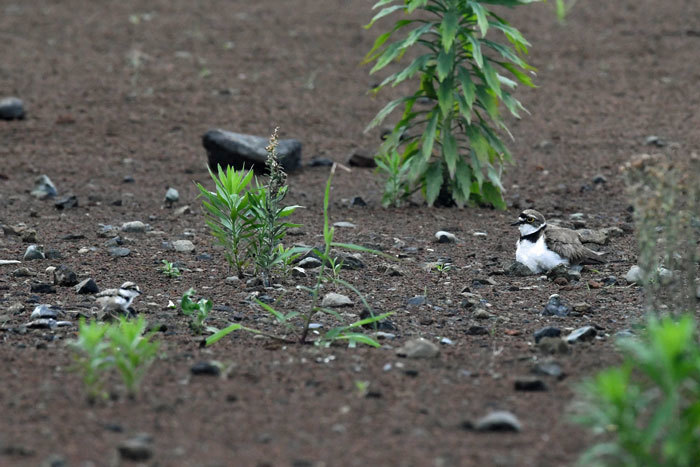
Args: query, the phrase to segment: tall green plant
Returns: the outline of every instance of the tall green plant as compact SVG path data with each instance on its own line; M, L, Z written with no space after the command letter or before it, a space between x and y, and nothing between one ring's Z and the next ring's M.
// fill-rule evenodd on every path
M505 209L501 179L503 165L512 161L512 156L496 130L508 131L499 109L501 102L517 119L525 109L511 93L518 83L534 86L526 71L534 69L522 59L530 45L518 30L485 6L495 4L512 7L540 0L379 0L373 9L382 8L366 27L371 27L377 20L398 11L405 14L391 29L378 37L364 62L375 62L370 73L374 73L399 60L411 49L420 49L416 56L404 69L385 78L374 92L389 84L394 86L418 75L418 88L410 95L391 101L376 116L368 126L366 131L378 125L395 109L403 107L403 114L390 135L380 149L380 155L399 150L402 161L410 167L402 180L409 192L421 189L429 205L433 205L442 192L461 207L470 200L489 203L500 209ZM513 47L485 37L491 31L500 31ZM390 38L405 32L401 39L389 43ZM389 204L393 198L385 195L384 204ZM426 108L418 100L430 102Z

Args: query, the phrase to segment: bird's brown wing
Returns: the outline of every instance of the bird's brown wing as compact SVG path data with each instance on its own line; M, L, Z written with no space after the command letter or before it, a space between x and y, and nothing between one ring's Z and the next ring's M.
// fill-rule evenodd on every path
M545 242L548 248L564 258L568 258L571 264L577 264L582 262L591 261L599 263L604 262L597 253L587 248L581 243L579 234L573 230L548 225L545 232Z

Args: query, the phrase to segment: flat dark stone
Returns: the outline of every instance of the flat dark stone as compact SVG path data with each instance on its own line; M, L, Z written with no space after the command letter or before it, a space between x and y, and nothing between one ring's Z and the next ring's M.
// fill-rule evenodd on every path
M535 343L539 343L542 338L549 337L560 337L562 332L559 328L549 326L549 327L542 328L534 332Z
M270 144L268 138L231 132L219 129L215 129L203 134L202 143L207 153L209 168L216 173L219 165L225 168L229 166L239 170L245 168L254 170L258 173L264 172L267 155L266 147ZM286 172L291 172L301 167L301 156L302 146L301 142L295 139L284 139L279 141L277 152L280 164Z
M198 375L219 376L221 372L220 367L210 362L206 361L202 361L194 364L190 369L190 370L193 375Z
M14 97L10 97L6 98L0 99L0 120L20 120L25 117L25 113L23 103L21 99Z
M52 284L46 283L33 283L30 287L30 291L33 293L42 293L40 294L56 293L56 290Z

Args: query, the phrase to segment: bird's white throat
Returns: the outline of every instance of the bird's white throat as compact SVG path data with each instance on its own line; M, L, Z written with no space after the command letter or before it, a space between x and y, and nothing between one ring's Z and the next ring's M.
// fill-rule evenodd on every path
M529 224L519 224L519 229L521 236L527 236L532 234L545 227L547 225L545 224L540 225L542 226L536 227Z

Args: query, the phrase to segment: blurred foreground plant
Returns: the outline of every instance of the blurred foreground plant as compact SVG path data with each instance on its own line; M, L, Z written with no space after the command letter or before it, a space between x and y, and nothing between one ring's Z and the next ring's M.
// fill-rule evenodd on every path
M407 51L417 46L423 53L412 60L404 69L389 76L374 89L375 93L388 84L393 86L419 75L419 84L413 94L390 101L369 124L366 131L378 125L396 108L403 106L403 114L380 149L377 159L378 166L389 178L383 199L383 205L397 204L408 194L420 188L430 206L440 197L440 203L463 205L470 201L489 203L500 209L506 208L502 195L501 173L503 165L513 158L495 129L500 129L510 134L500 113L499 104L503 103L513 116L519 118L525 107L510 93L519 83L535 87L526 71L534 69L522 59L530 45L519 31L486 6L494 3L511 7L532 3L540 0L381 0L372 7L381 9L366 27L371 27L376 21L397 11L405 14L391 29L378 37L365 59L365 63L376 62L369 73L374 73L401 59ZM499 31L513 47L485 37L489 31ZM393 42L388 41L394 34L407 31L405 36Z

